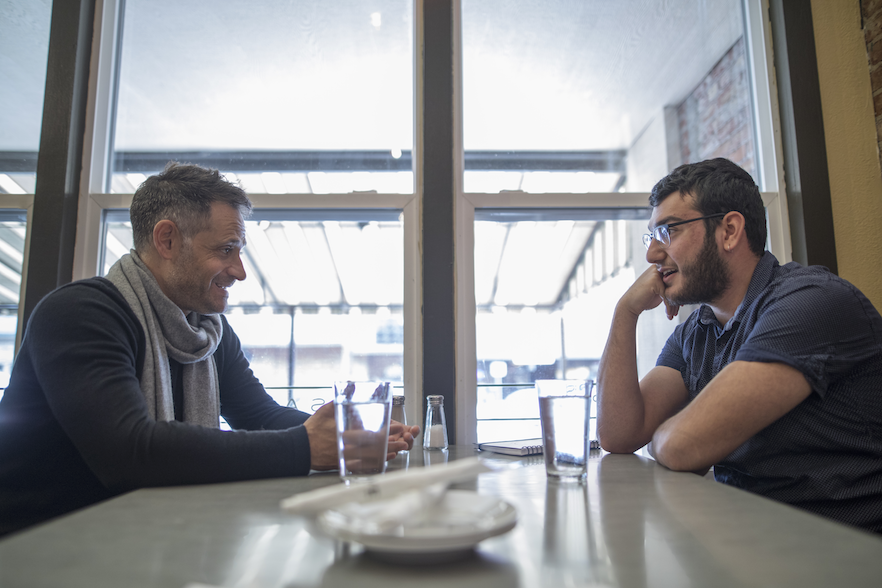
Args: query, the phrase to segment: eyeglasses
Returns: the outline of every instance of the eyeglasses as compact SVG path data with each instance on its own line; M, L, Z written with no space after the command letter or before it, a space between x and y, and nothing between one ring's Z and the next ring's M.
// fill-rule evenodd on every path
M729 213L718 213L710 215L673 223L663 224L656 227L652 232L643 235L643 242L648 251L653 240L657 241L664 247L670 246L671 240L669 228L697 221L724 216Z

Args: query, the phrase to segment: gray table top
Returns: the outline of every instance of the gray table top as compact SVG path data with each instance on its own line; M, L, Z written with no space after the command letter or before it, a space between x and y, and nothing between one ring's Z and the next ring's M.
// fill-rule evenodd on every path
M390 583L420 587L659 586L710 586L879 587L882 583L882 539L694 475L672 472L643 457L594 453L590 462L588 479L582 484L562 484L546 479L541 456L520 459L483 453L488 458L521 466L487 474L459 487L502 498L516 507L519 519L513 531L481 542L471 557L442 565L394 565L376 560L358 546L312 535L307 520L281 512L279 500L300 492L339 482L336 474L215 485L138 490L0 541L0 586L129 587L145 586L179 588L195 583L244 588L339 586L389 587ZM476 454L472 447L452 447L447 457L454 460ZM412 451L408 458L411 467L423 464L423 450ZM432 453L433 460L446 456Z

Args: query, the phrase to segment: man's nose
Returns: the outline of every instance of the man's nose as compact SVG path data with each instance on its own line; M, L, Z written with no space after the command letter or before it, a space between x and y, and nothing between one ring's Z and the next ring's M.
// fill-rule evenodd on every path
M661 245L657 240L653 238L650 242L649 246L646 253L646 259L648 263L656 263L662 260L665 255L663 249Z
M233 277L237 280L241 281L245 280L247 276L242 259L241 253L236 255L236 259L229 273Z

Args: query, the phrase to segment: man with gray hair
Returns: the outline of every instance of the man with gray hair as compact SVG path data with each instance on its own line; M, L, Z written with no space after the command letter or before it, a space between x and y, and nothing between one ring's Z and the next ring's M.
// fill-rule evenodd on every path
M63 286L43 298L32 314L8 386L0 403L0 536L139 487L213 483L250 479L304 475L311 471L337 468L337 448L333 406L330 402L311 415L276 404L253 374L237 337L221 313L226 309L229 287L246 277L240 254L245 244L244 220L252 205L242 189L226 180L215 170L172 163L161 173L147 179L135 193L130 211L136 248L112 266L106 278L92 278ZM420 428L394 424L389 445L390 455L411 448ZM234 430L219 430L222 415Z

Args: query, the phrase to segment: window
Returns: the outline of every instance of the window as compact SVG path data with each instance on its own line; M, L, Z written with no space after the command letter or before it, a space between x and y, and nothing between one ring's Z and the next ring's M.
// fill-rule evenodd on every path
M0 397L7 384L15 351L24 258L28 223L28 211L32 206L36 183L37 154L40 142L52 3L48 0L16 0L6 4L0 24L0 77L0 146Z
M458 396L458 403L476 407L474 421L459 421L479 442L539 436L538 403L533 382L548 378L594 379L616 301L647 266L641 238L649 215L647 194L654 184L676 166L713 157L728 157L749 171L763 189L778 189L763 172L759 145L769 137L761 127L759 112L768 107L753 93L756 61L746 16L757 8L748 2L687 0L643 7L633 3L463 0L463 140L465 152L464 206L474 210L474 226L459 227L474 242L473 259L476 389ZM661 308L643 315L638 326L638 365L640 377L648 372L676 323L667 320ZM775 202L778 193L767 193L766 202ZM781 212L773 206L769 218Z
M641 237L646 231L646 208L593 214L594 219L586 219L583 211L557 211L535 220L536 212L476 210L475 235L476 352L477 356L477 442L540 437L538 403L534 382L540 379L595 379L617 300L647 266ZM660 309L644 316L640 323L641 367L645 373L654 363L654 353L674 327Z
M0 86L0 113L0 194L34 194L36 167L42 121L43 98L45 86L52 0L13 0L4 7L4 15L0 22L0 53L4 58L0 63L0 78L3 82Z
M169 159L197 163L235 174L249 193L285 194L292 193L337 194L355 192L412 193L413 96L412 1L404 0L359 1L269 0L248 3L235 0L201 0L183 3L172 0L126 0L121 33L120 67L109 192L131 193L144 177L161 169Z
M8 384L14 357L18 319L18 310L21 286L22 267L26 240L27 216L25 210L0 210L0 398L3 390Z
M416 222L412 165L413 125L413 2L408 0L322 2L314 0L274 0L250 4L232 0L188 2L131 0L106 3L103 31L114 28L119 64L117 77L109 66L102 71L108 91L109 166L101 169L93 155L91 216L103 219L103 241L94 245L101 274L132 247L126 207L139 184L173 160L216 168L248 191L256 209L246 224L248 245L243 252L248 279L232 288L227 316L240 338L257 376L279 402L311 411L318 399L331 399L333 381L342 377L386 379L401 387L404 379L404 265L415 254L404 251L407 237L416 249L416 232L404 228Z

